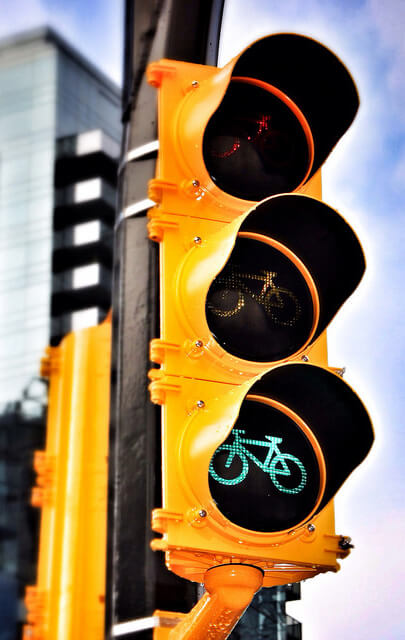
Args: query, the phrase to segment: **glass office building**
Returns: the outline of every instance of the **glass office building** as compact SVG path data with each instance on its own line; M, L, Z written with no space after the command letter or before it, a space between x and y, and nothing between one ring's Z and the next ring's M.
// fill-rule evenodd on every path
M30 490L35 481L32 465L33 449L43 449L45 437L46 387L37 380L41 356L56 330L60 337L91 310L82 310L63 315L54 303L54 295L63 295L64 282L76 284L76 261L81 269L88 241L95 247L94 228L98 225L100 238L107 238L103 229L113 217L114 199L89 194L89 183L94 187L98 170L107 163L107 177L114 169L110 159L118 156L121 132L120 117L120 91L115 85L51 29L42 28L0 41L0 382L0 628L4 638L19 637L18 623L25 615L21 605L25 585L34 582L37 550L38 511L29 506ZM71 174L57 169L61 162L72 165ZM54 275L55 251L62 270ZM66 246L67 236L72 237L73 250ZM75 309L82 309L79 291ZM60 315L51 314L51 304ZM93 325L101 315L93 314ZM71 185L78 175L79 185ZM92 282L93 289L97 294L97 283ZM91 169L92 160L99 165ZM99 212L102 222L96 223Z
M0 45L0 309L0 406L17 399L30 378L37 374L40 357L49 340L50 330L51 258L53 235L54 174L55 140L93 129L101 130L116 142L120 140L120 96L117 87L89 63L52 30L45 28L3 40Z

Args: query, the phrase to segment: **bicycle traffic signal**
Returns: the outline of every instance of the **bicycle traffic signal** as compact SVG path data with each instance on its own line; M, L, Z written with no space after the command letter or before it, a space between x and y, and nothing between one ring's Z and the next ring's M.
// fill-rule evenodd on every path
M221 69L213 67L163 59L148 66L147 75L149 82L159 89L159 134L160 150L156 178L150 182L150 196L160 204L164 212L213 220L228 221L245 212L256 202L272 195L306 189L309 181L317 172L335 145L353 121L359 105L357 90L347 69L333 53L313 39L294 34L283 33L266 37L256 42Z
M191 219L182 224L176 220L164 232L162 255L164 262L161 291L163 314L161 325L162 338L152 342L152 359L161 363L164 370L171 374L236 383L266 370L273 364L290 358L309 348L322 333L346 298L354 291L364 272L365 262L359 242L349 226L337 212L315 198L296 194L284 194L267 199L211 235L204 221L204 234L190 242L190 228L195 221Z
M216 507L232 522L254 531L279 532L297 526L320 511L327 504L353 469L365 458L372 444L372 433L367 412L359 399L340 377L319 366L301 363L295 363L276 367L255 382L243 399L237 418L229 435L215 451L209 462L209 490ZM202 455L191 446L185 454L191 457ZM314 399L314 389L318 395ZM254 501L254 509L250 508Z
M340 214L321 201L320 166L351 123L359 106L356 88L346 68L327 48L312 39L292 34L280 34L260 39L222 69L168 60L149 65L148 80L159 89L159 156L156 178L150 182L150 195L158 204L150 211L149 235L160 244L161 337L151 342L151 359L161 367L150 372L152 401L162 405L163 509L154 509L152 527L164 537L153 541L153 548L166 551L167 567L182 576L201 581L207 568L236 560L259 566L264 572L264 585L283 584L338 568L337 559L348 554L347 547L334 532L333 496L371 448L373 434L370 419L360 399L326 362L326 327L360 282L366 265L358 238Z

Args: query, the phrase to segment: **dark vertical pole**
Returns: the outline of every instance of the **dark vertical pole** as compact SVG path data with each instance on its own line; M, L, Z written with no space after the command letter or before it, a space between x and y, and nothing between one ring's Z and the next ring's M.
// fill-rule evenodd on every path
M153 637L147 619L156 608L181 611L189 610L197 597L195 585L175 576L165 568L163 555L151 552L149 545L153 535L150 529L151 510L161 504L160 413L149 401L147 389L147 372L149 368L149 340L159 335L157 247L147 239L146 225L147 203L147 182L154 176L156 151L141 155L135 161L128 161L132 151L157 139L155 90L146 83L144 73L149 61L165 57L199 63L216 64L221 20L224 0L126 0L125 27L124 93L123 116L124 129L119 187L119 203L116 224L113 299L113 349L109 493L106 622L107 633L113 637L114 625L130 620L143 620L146 630L129 635L139 640Z
M300 599L300 582L289 585L261 589L255 596L242 618L229 636L229 640L248 640L252 639L259 640L301 640L301 624L286 613L286 602Z

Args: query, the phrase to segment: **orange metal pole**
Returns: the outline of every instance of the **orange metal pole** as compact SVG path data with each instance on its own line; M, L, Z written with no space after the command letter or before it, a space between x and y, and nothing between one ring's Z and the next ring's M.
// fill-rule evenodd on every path
M205 584L206 592L189 614L174 628L170 632L168 638L172 640L221 640L227 638L251 601L256 592L261 588L263 581L263 573L258 567L242 564L228 564L210 568L205 575Z

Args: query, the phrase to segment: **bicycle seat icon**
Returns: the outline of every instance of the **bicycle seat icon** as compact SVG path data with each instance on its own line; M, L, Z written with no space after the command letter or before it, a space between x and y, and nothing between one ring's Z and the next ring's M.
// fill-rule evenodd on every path
M305 468L301 461L296 457L288 453L281 452L278 445L282 444L283 438L267 435L265 436L266 440L257 440L241 437L245 434L245 430L233 428L232 433L234 439L231 444L223 444L218 447L211 460L209 468L209 473L217 482L229 486L239 484L246 478L249 470L249 460L255 464L264 472L269 474L270 478L276 489L283 493L290 494L298 494L304 489L307 479L307 473ZM229 469L235 458L239 459L242 465L242 469L239 474L233 478L224 478L218 474L214 467L217 455L225 450L229 452L224 467ZM287 487L283 485L281 481L283 476L287 478L291 476L294 466L298 468L300 480L296 487ZM260 460L250 451L243 445L254 445L269 448L264 463Z

